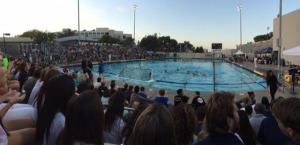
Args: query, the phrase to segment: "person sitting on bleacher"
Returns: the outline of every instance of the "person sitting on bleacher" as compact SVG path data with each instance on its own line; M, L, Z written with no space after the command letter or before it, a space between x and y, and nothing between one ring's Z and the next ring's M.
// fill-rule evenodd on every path
M175 131L175 127L172 116L168 109L162 105L157 105L153 104L155 105L151 105L144 110L138 118L131 134L126 145L176 145Z
M93 91L87 90L89 91L82 92L80 95L73 98L69 101L66 112L66 116L65 127L62 140L60 145L87 145L91 144L96 145L103 145L104 141L103 137L104 123L104 112L102 104L99 100L99 96L97 91Z
M300 99L292 97L293 98L284 99L276 103L272 109L272 111L274 114L277 121L279 127L282 132L292 140L292 143L288 144L291 145L300 145Z
M62 132L65 126L65 117L66 107L68 102L72 97L75 93L75 85L72 78L70 76L64 75L59 75L51 79L46 87L44 102L38 115L37 128L36 140L38 145L56 145L59 141L59 140L62 136Z
M117 144L121 144L122 142L123 137L122 136L122 131L125 125L125 123L123 119L124 106L125 102L125 98L121 91L117 91L116 93L111 96L109 100L109 104L105 113L105 118L104 135L104 139L105 143Z
M208 137L196 144L197 145L243 145L242 141L239 137L235 135L236 130L237 131L239 123L239 116L234 101L234 95L229 93L222 92L220 93L216 93L211 96L208 101L206 105L206 115L205 128L209 134Z

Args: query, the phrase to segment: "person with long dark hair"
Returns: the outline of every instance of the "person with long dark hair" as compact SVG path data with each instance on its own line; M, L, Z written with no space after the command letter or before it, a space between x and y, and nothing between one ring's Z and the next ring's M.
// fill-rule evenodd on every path
M96 145L103 145L104 143L103 139L104 119L104 113L102 104L99 100L99 94L95 91L85 91L78 96L71 99L68 104L66 112L66 119L64 132L63 139L63 143L60 145L85 145L89 144Z
M88 80L84 80L80 82L77 87L77 93L79 94L85 91L89 90L93 90L94 89L94 85L92 81Z
M267 85L268 85L270 89L271 100L272 102L275 98L275 95L277 91L278 87L279 83L280 84L277 79L277 78L271 70L267 72L267 78L266 76Z
M125 125L125 123L123 119L124 106L125 102L125 97L124 97L122 92L120 91L118 91L111 96L109 100L109 104L106 111L105 116L104 139L105 143L120 144L122 143L122 131Z
M238 134L242 139L244 143L244 145L256 145L257 143L255 131L253 129L249 121L249 120L248 116L245 111L241 110L239 111L238 112L240 120L239 122L240 126L238 132L237 132Z
M263 96L261 100L261 102L265 107L267 110L270 110L270 103L268 98L264 96Z
M128 145L128 140L133 130L135 124L137 120L140 115L149 105L147 104L140 104L129 118L129 119L126 124L122 132L124 139L124 144L127 145Z
M189 145L193 143L193 135L194 135L197 124L197 119L194 110L191 106L182 103L175 107L173 111L173 115L175 126L175 134L177 142L177 145Z
M18 71L19 69L19 77L18 75L19 86L19 88L20 86L19 91L22 92L23 86L28 77L27 66L26 62L22 62L19 66Z
M131 134L128 141L128 145L177 145L175 137L175 127L172 115L171 114L167 108L161 105L159 105L153 104L146 108L141 114L138 118Z
M39 111L40 111L43 105L43 103L45 99L44 97L45 97L46 88L47 88L49 80L54 77L60 74L61 74L58 70L54 69L49 69L46 73L44 77L43 77L41 81L43 82L41 87L35 97L34 95L33 98L34 96L33 101L33 106L37 108L39 113Z
M61 137L61 133L65 125L65 115L66 106L68 102L75 93L75 86L73 80L70 76L64 75L60 75L50 79L46 88L45 95L44 99L43 106L39 112L38 116L37 127L37 135L36 137L37 145L55 145L59 142L57 140Z
M234 95L230 93L224 92L219 92L212 95L207 102L206 107L205 126L204 126L206 133L204 134L208 133L208 136L204 135L207 137L194 145L243 145L242 141L239 138L235 133L238 129L239 125L239 116L237 110L237 108L234 102Z

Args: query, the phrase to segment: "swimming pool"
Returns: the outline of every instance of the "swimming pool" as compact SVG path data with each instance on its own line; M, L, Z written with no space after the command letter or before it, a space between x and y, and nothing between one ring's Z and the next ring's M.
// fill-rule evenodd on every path
M176 90L180 88L185 90L207 92L220 91L227 91L238 92L245 91L262 90L266 88L266 82L263 78L250 71L231 63L221 60L215 62L215 73L213 73L213 64L212 60L194 59L168 59L164 60L156 60L138 61L116 62L103 64L105 79L122 81L131 84L157 88ZM94 65L93 70L94 74L98 74L98 65Z

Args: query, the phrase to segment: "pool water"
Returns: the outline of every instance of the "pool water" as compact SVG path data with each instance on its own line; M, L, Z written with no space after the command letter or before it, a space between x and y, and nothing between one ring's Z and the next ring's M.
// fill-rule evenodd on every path
M213 64L212 60L194 59L181 60L175 59L169 59L165 60L136 61L107 63L103 64L104 74L105 79L122 81L131 84L149 87L168 89L174 90L181 89L192 91L210 92L217 91L229 91L236 92L247 91L262 90L266 88L266 83L264 79L256 74L238 66L224 61L220 61L215 62L215 76L213 72ZM93 69L93 73L98 74L98 65L94 65ZM215 84L214 81L214 75L215 77Z

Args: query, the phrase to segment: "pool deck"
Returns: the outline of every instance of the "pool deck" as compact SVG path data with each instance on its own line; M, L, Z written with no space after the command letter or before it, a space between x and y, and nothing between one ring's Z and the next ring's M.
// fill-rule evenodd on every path
M262 74L269 70L273 70L276 74L278 71L278 70L277 66L273 65L262 65L258 64L256 68L254 68L254 64L250 62L246 62L241 64L239 64L246 68L252 71L254 71L258 73L262 73ZM295 89L296 94L291 94L290 91L291 90L290 86L284 88L282 87L279 88L276 94L276 97L282 96L283 97L291 97L291 96L295 97L299 97L300 92L300 88L298 85ZM266 96L270 98L269 91L269 89L264 89L266 90L261 90L255 91L256 101L257 99L259 103L261 99L261 97ZM151 99L151 97L153 98L158 95L158 90L160 89L154 88L146 88L146 92ZM176 91L166 89L166 96L170 97L169 98L170 103L173 104L174 100L174 96L176 95ZM236 101L240 100L248 95L247 92L237 92L239 93L235 93L236 98ZM190 98L189 102L190 101L191 102L194 96L195 92L189 91L184 91L184 94ZM201 93L201 95L206 101L212 93ZM117 88L122 87L124 83L119 81L118 83L117 81ZM283 70L287 70L288 69L287 67L283 67ZM110 81L107 80L106 83L108 86Z

